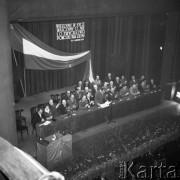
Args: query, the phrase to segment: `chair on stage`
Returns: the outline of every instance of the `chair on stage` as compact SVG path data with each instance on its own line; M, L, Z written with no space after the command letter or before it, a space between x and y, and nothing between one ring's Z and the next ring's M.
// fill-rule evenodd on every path
M31 118L32 130L32 135L35 130L36 133L36 138L37 136L36 124L33 122L33 116L38 110L38 106L34 106L36 107L32 107L30 110L31 114Z
M22 125L22 123L21 119L16 119L16 124L17 132L21 134L21 138L23 141L23 133L26 132L27 132L28 137L29 137L28 128L26 125Z
M23 124L24 122L25 127L26 125L26 119L23 115L22 117L22 113L21 115L22 111L25 111L22 109L18 110L15 111L16 119L16 120L20 120Z

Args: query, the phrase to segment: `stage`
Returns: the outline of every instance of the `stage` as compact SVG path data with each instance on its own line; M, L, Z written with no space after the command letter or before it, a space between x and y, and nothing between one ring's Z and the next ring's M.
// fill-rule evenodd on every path
M18 134L18 142L19 148L31 155L31 156L36 157L36 147L37 139L34 132L33 136L32 134L31 117L30 112L30 108L39 104L44 103L49 101L51 93L52 94L59 94L64 92L68 90L74 90L74 86L69 87L63 88L59 90L55 90L34 95L26 98L22 98L19 103L15 104L15 109L25 109L22 113L23 116L26 117L27 125L29 129L29 136L28 138L25 132L23 136L24 138L23 142L20 136L20 134ZM88 129L83 130L74 134L72 138L73 142L73 143L83 138L91 136L93 134L98 133L105 130L106 129L111 129L115 127L116 126L118 126L124 122L130 121L131 120L132 121L136 119L141 118L147 114L151 114L155 112L161 111L164 109L174 108L175 109L178 107L178 103L171 101L164 101L159 105L155 107L141 111L136 113L130 114L124 117L114 119L112 123L108 124L105 122L97 125Z

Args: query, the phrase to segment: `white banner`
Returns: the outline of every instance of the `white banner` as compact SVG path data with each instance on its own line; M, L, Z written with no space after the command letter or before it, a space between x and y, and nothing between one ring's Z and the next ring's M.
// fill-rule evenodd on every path
M84 40L85 36L85 22L79 22L81 23L77 23L61 24L56 24L57 36L57 40L65 40L70 39L72 41L80 41Z

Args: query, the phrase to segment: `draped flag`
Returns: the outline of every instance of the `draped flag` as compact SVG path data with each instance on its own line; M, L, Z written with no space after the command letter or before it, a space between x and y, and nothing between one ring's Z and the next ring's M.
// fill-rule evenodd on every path
M89 79L91 83L93 81L93 77L91 59L91 52L87 51L79 53L70 53L62 52L51 47L46 44L38 39L18 24L11 24L10 26L11 42L13 50L15 50L20 52L24 54L25 66L26 69L45 70L51 70L64 69L69 68L84 62L86 61L87 62L84 74L83 80L88 79Z

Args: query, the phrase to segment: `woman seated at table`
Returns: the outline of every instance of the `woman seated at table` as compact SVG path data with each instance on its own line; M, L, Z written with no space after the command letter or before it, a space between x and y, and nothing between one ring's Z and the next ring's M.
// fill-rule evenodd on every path
M94 100L94 98L92 94L90 93L92 92L88 92L86 96L87 101L90 106L94 106L95 105Z
M44 113L43 113L46 120L52 120L53 118L53 116L48 104L46 104L44 109Z
M81 100L79 102L79 108L80 110L84 110L88 108L90 108L90 106L87 101L86 96L87 95L83 95Z
M62 115L67 114L69 110L69 107L66 101L67 100L62 100L62 102L59 108L61 116Z

